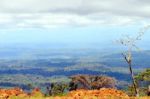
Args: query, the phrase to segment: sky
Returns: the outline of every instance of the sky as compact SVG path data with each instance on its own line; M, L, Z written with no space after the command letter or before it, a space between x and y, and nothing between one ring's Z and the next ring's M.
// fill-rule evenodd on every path
M58 46L62 44L70 46L74 46L77 45L81 47L86 47L84 46L93 47L90 45L99 46L104 46L108 47L108 46L112 45L114 40L118 39L124 35L127 34L134 36L138 33L138 31L146 26L150 26L150 0L0 0L0 45L13 44L50 44L48 45L58 44ZM147 47L149 42L150 31L147 31L143 37L143 39L140 44Z

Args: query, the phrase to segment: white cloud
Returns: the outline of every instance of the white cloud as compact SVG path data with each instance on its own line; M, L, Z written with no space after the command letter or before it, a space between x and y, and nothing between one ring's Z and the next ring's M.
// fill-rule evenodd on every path
M149 21L150 13L150 1L148 0L0 0L0 27L3 28L18 28L47 27L68 26L77 26L98 25L122 25L133 24L139 22L143 22L144 24Z

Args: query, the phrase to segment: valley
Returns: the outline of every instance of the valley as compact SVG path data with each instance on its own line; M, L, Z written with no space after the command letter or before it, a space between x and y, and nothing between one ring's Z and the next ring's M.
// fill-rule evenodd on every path
M18 48L4 48L0 50L0 87L4 88L15 87L19 87L25 90L30 90L30 86L28 85L32 85L32 87L38 87L43 88L44 91L46 87L46 86L53 82L63 82L67 83L71 80L67 77L74 75L79 74L102 75L105 75L113 77L118 81L116 86L120 89L123 89L129 85L131 80L130 79L127 65L121 55L119 51L112 53L114 52L105 51L107 52L97 49L74 49L70 50L66 49L48 49L42 50L44 49ZM133 61L134 59L133 66L134 72L137 73L145 69L145 68L149 68L150 61L148 60L150 56L150 51L146 50L147 51L137 52L133 52Z

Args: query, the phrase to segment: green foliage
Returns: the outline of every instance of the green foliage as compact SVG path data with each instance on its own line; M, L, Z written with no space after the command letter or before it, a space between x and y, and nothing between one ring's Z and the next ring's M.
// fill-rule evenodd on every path
M139 92L139 95L142 96L146 96L147 94L147 88L145 87L140 87L138 88ZM129 86L128 89L127 91L126 89L126 93L130 96L133 96L135 93L133 86Z
M145 71L141 72L135 76L137 87L138 85L138 88L140 96L144 96L147 95L148 89L149 84L150 86L150 68L146 69ZM133 90L133 86L130 86L128 90L129 95L130 95L134 94Z
M57 96L55 95L60 96L64 96L65 95L67 90L69 89L69 85L65 83L52 83L50 87L47 87L47 91L46 96Z
M149 68L144 71L135 76L135 79L138 81L150 81L150 68Z

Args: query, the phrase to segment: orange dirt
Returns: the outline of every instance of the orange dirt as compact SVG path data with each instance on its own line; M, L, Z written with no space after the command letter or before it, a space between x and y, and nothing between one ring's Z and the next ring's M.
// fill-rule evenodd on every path
M82 89L74 91L69 92L66 96L62 96L50 97L44 97L44 96L40 90L41 89L36 88L30 93L29 94L23 91L22 89L18 88L14 88L10 89L0 89L0 99L9 99L9 97L13 96L17 96L17 97L21 96L25 98L22 99L27 99L28 96L28 98L34 96L38 93L38 96L40 93L40 97L37 97L37 99L138 99L134 97L132 98L130 97L122 91L116 89L104 88L103 88L99 90L84 90ZM150 98L144 97L146 98L142 97L144 98L139 98L142 99L150 99Z
M129 99L129 96L123 92L115 89L101 88L103 89L97 90L81 90L73 91L68 94L68 96L73 97L75 98L73 99L83 99L83 97L94 97L100 99L107 99L109 98L114 99L112 98L117 99L119 98L120 99L120 98L127 99Z
M6 98L6 99L10 96L17 96L21 94L26 94L22 89L18 88L14 88L10 89L0 89L0 99L2 98Z

